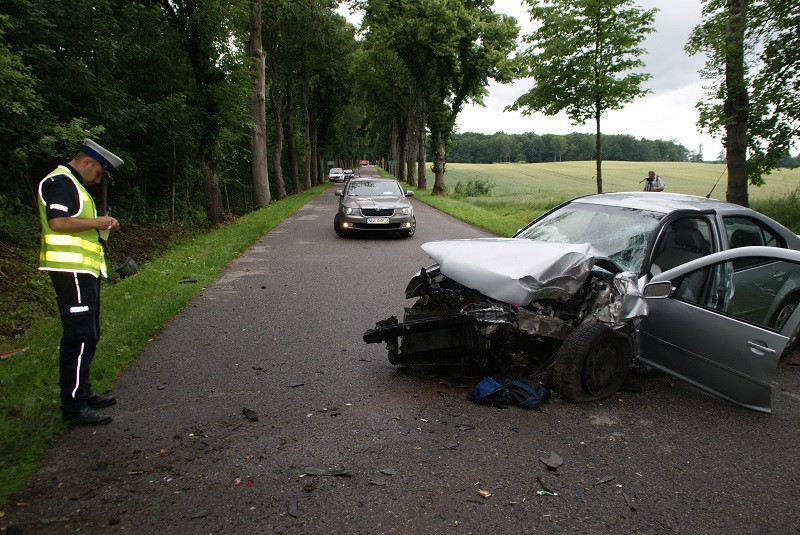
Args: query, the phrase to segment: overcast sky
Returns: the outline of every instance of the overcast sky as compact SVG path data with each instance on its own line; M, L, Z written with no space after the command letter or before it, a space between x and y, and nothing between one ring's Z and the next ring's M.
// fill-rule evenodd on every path
M708 82L701 79L698 70L703 67L704 57L690 57L682 50L691 31L701 20L701 0L640 0L636 3L643 8L659 8L654 24L655 32L649 35L643 45L647 52L643 59L646 64L645 71L653 75L646 85L653 93L634 101L621 110L608 112L602 117L601 128L604 134L628 134L640 138L676 140L691 150L698 150L702 143L704 159L714 160L722 148L720 141L701 133L696 126L698 115L695 104L704 94L703 85ZM574 126L565 114L549 117L539 114L524 117L518 112L503 112L504 107L512 103L531 87L531 80L521 80L509 85L492 83L489 87L489 95L484 99L485 107L467 106L458 117L457 126L460 132L472 131L490 134L499 131L510 133L565 134L573 132L594 133L594 122L581 126ZM514 16L521 28L521 34L530 34L534 26L521 0L494 0L494 11ZM357 24L360 17L355 18L343 9L348 19Z

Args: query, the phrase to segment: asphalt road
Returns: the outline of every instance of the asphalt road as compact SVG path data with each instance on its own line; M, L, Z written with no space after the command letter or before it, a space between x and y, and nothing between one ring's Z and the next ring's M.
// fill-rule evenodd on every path
M434 239L479 237L488 235L415 201L418 230L414 238L337 238L332 227L337 201L331 188L272 230L227 267L214 282L202 291L119 377L111 426L73 429L56 442L34 476L0 521L8 533L135 531L146 533L452 533L597 532L787 533L800 531L800 470L795 456L800 436L800 369L782 360L773 390L772 415L742 409L657 373L636 377L644 392L623 392L605 401L586 404L551 403L543 411L473 405L464 397L476 378L452 375L447 382L425 372L399 370L388 363L383 346L363 344L361 334L385 316L402 314L404 287L413 273L431 262L418 246ZM303 476L307 467L347 470L347 476ZM555 451L564 463L552 472L540 460ZM254 410L258 421L246 420L242 409Z

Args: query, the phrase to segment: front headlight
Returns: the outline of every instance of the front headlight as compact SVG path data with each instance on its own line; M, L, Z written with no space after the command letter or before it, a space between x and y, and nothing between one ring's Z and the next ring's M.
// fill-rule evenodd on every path
M410 206L406 206L402 208L401 207L400 212L404 215L408 215L412 213L412 207Z
M343 213L347 215L351 215L352 214L357 213L358 209L350 206L344 206L343 209Z

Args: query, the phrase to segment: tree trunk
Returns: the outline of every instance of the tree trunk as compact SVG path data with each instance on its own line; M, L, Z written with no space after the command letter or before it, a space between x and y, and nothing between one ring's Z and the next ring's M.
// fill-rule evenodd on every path
M312 183L314 186L322 183L324 179L319 173L318 153L317 142L317 126L316 114L312 112L310 119L310 124L309 122L311 141L310 139L311 153L311 161Z
M216 149L216 132L210 131L203 135L200 141L200 153L201 171L203 183L203 187L206 198L206 212L208 222L213 226L219 224L222 220L222 213L221 196L217 172Z
M416 116L418 112L416 105L417 101L416 96L412 93L409 97L409 110L406 123L408 152L406 164L407 166L407 181L409 186L416 187L418 178L418 170L416 162L418 155L418 136L416 131L416 127L418 122Z
M748 0L728 0L728 19L725 40L725 73L726 96L724 104L724 111L726 134L726 153L728 165L728 185L726 195L726 201L748 207L747 156L746 158L748 110L749 100L745 79L744 48L744 40Z
M398 157L396 163L396 178L400 181L405 181L406 177L405 173L406 169L407 146L406 122L405 117L400 117L398 121L398 134L397 138L398 146Z
M418 108L419 112L418 117L419 120L417 130L418 138L418 156L417 160L418 170L418 185L419 189L424 190L426 189L426 121L424 107L424 101L420 92L418 95Z
M276 130L276 139L273 156L274 178L276 194L276 199L283 199L286 195L285 187L283 179L281 158L282 154L283 140L284 136L281 115L280 97L277 93L276 85L273 80L270 90L270 99Z
M603 193L602 184L602 156L601 147L602 143L601 134L601 128L600 126L601 120L599 99L596 103L595 111L596 123L596 173L597 193Z
M434 148L435 154L434 171L435 179L432 191L432 195L444 195L444 184L443 177L445 170L445 161L446 153L443 133L437 131L434 135Z
M397 116L393 114L392 123L392 128L390 132L389 141L389 151L386 170L388 171L388 173L394 176L395 173L392 162L396 161L397 155Z
M292 181L293 193L298 193L300 190L299 175L299 171L296 148L294 130L294 114L293 91L291 78L287 77L286 89L287 125L287 146L290 169Z
M312 166L312 153L310 129L310 116L308 103L309 89L308 77L304 67L301 75L302 81L301 85L303 114L303 138L304 142L305 158L303 174L303 185L304 189L308 189L312 186L311 178L312 174L311 170Z
M270 196L267 165L266 132L265 101L265 64L261 33L261 0L250 0L250 26L249 53L252 62L250 68L251 72L252 88L250 99L250 138L253 202L256 208L260 208L270 203Z

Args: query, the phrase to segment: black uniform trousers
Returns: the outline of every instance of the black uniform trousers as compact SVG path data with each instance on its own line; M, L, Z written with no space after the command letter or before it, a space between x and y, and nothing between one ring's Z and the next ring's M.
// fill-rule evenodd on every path
M60 345L60 375L59 380L62 411L66 414L75 413L86 407L86 399L91 395L90 368L95 352L100 333L99 315L100 311L100 279L90 274L50 271L50 276L56 292L59 311L63 328L63 333Z

